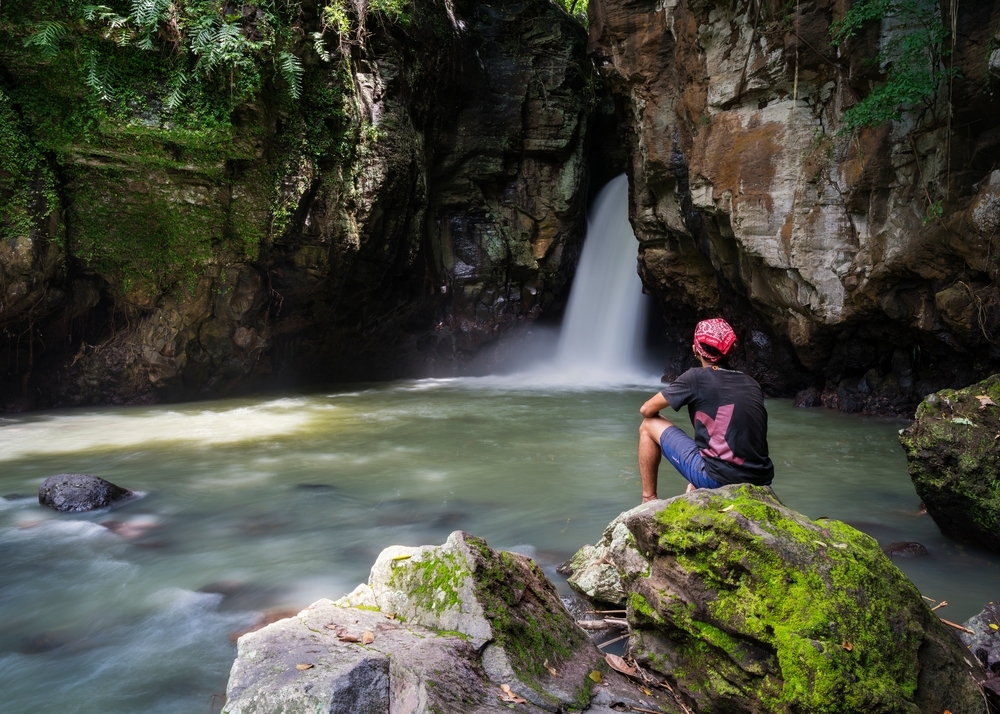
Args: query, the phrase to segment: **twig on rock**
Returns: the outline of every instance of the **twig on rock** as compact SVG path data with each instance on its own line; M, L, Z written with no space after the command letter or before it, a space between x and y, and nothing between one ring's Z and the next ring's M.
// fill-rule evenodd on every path
M964 632L971 634L975 634L974 631L965 627L952 622L943 618L939 618L941 622L947 625Z
M941 602L937 604L933 607L931 609L932 612L940 608L944 607L948 605L948 601L941 601Z
M627 610L622 609L620 610L595 610L585 611L584 615L585 614L623 614L627 613Z
M596 646L600 649L629 637L630 633L625 634L618 637L604 642Z

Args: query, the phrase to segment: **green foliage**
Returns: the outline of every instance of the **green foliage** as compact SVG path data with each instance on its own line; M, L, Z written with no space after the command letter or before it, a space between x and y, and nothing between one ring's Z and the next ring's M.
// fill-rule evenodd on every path
M29 235L36 226L56 209L58 205L53 174L42 156L28 138L6 94L0 91L0 238Z
M875 61L885 70L885 81L875 87L867 97L844 112L843 119L846 132L867 126L877 126L891 120L898 120L903 109L932 104L940 87L954 72L943 66L943 59L951 53L944 43L949 33L942 23L938 6L930 0L859 0L851 6L842 19L831 27L832 43L837 46L852 37L868 23L889 20L892 27Z
M924 216L922 219L922 224L926 226L929 223L934 220L942 217L944 212L942 199L941 201L940 199L928 205Z
M554 2L562 8L585 27L588 27L588 18L587 14L588 0L554 0Z

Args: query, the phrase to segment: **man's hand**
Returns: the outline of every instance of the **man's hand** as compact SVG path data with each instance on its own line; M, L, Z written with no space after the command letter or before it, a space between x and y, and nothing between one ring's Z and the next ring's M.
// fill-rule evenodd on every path
M643 404L640 408L640 414L646 418L653 418L657 417L662 409L669 407L667 399L663 397L662 393L658 392Z

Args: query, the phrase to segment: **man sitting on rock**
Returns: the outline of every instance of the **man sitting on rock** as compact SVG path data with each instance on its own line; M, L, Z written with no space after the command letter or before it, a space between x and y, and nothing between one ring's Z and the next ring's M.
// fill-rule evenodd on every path
M643 490L642 503L656 499L658 471L662 453L689 483L687 492L699 488L715 488L734 483L769 485L773 478L773 464L768 455L767 434L767 415L760 386L751 376L724 367L737 338L730 325L720 317L699 322L695 330L693 351L701 366L689 370L643 404L639 411L644 418L640 427L638 458ZM660 415L661 410L669 406L678 412L683 405L688 405L688 413L695 430L695 438L691 439L678 427Z

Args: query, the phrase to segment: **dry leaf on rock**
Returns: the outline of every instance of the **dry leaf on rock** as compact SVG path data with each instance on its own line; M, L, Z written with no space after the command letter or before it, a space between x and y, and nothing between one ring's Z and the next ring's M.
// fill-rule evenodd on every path
M637 672L636 667L630 665L621 657L614 654L608 653L604 656L607 662L614 670L629 676L635 676Z
M594 670L589 674L589 678L594 682L600 684L603 680L600 670Z
M510 685L504 684L500 686L502 693L499 697L501 701L505 702L518 704L527 702L527 700L519 696L511 690Z
M842 648L847 651L852 651L853 649L853 644L850 642L845 640L842 644Z
M373 632L366 630L362 636L362 643L366 645L373 643L375 638Z
M334 630L338 630L340 626L334 623L331 623L326 625L325 626L326 629Z
M979 395L975 398L978 399L980 403L979 410L984 410L988 405L997 406L997 404L987 395Z
M550 675L555 676L560 676L555 668L549 665L547 658L543 663L543 667L548 671Z
M296 664L296 669L302 671L310 669L316 665L309 663L302 663L300 664Z
M356 643L361 641L360 638L347 632L346 629L342 628L337 632L337 636L340 641L345 642L349 642Z

